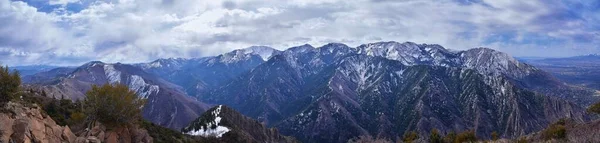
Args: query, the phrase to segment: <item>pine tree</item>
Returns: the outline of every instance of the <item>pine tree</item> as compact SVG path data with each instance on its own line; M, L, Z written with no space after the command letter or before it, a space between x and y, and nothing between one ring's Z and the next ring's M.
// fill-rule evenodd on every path
M6 103L7 102L13 99L15 99L16 94L19 90L19 87L21 83L20 75L19 75L18 71L14 71L11 73L8 67L9 66L4 67L0 66L0 104Z

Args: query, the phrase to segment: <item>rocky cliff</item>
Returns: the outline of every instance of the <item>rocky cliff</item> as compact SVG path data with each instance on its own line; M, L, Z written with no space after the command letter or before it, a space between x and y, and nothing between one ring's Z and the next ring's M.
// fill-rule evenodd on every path
M14 102L10 102L0 107L0 143L10 143L14 142L19 143L27 142L48 143L57 143L61 142L66 143L76 143L99 142L115 143L138 142L142 142L146 143L153 142L152 138L145 129L139 128L123 128L108 130L103 126L99 124L95 126L80 132L77 134L72 131L70 127L59 125L37 105L33 104L23 104Z
M36 106L25 106L21 104L11 102L6 104L0 113L0 142L19 142L17 143L26 142L76 142L77 136L66 126L60 126L46 114L41 111L40 107Z

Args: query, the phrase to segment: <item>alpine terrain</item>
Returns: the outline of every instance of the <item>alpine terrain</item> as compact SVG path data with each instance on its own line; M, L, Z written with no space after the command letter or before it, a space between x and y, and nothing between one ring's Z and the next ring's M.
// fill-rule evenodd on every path
M480 139L490 139L497 136L512 139L537 132L562 119L568 119L575 124L589 121L598 118L586 112L587 107L598 101L597 91L588 88L566 84L543 70L515 59L507 54L488 48L477 48L461 51L450 50L435 44L402 43L392 41L364 44L354 48L340 43L331 43L318 47L305 44L282 51L263 46L256 46L236 50L216 56L189 59L179 58L160 59L147 63L131 64L91 62L76 68L59 68L30 75L24 77L27 86L42 90L59 99L81 100L92 85L99 85L107 83L122 83L148 101L143 110L143 117L153 123L179 131L200 141L233 142L344 142L364 136L400 141L409 133L417 133L420 142L428 140L430 132L435 129L442 135L471 131Z

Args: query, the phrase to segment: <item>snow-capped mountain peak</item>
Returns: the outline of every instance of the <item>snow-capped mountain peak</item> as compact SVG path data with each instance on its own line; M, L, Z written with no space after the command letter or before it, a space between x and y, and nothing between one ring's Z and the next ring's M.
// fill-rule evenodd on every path
M188 60L189 59L179 58L170 58L166 59L159 59L147 64L143 66L145 68L143 69L152 68L169 67L177 67L181 66L184 62Z
M82 66L80 67L86 67L87 68L94 67L99 65L103 65L106 64L100 61L92 61L87 63L86 63Z
M320 49L321 54L330 54L336 52L334 53L340 54L350 52L351 48L348 46L344 44L340 43L330 43L318 48ZM343 53L340 53L341 52Z
M459 54L463 67L471 69L475 69L483 74L487 74L502 75L500 74L508 75L512 77L523 77L527 75L533 71L538 70L534 67L525 64L520 62L511 56L505 53L500 52L492 49L486 48L475 48L468 50L464 51Z
M278 54L281 51L274 49L270 47L264 46L252 46L241 50L245 53L243 54L252 54L260 56L264 61L266 61L271 57Z
M393 60L397 60L401 62L406 65L414 65L426 62L430 62L434 59L428 54L423 54L429 52L422 48L418 44L411 42L400 43L398 42L391 41L389 42L382 42L366 44L359 46L358 49L359 54L365 54L371 56L378 56L387 58Z
M284 51L284 53L288 54L301 53L302 53L315 50L315 46L314 48L313 46L309 44L305 44L303 45L292 47Z
M261 58L264 61L266 61L273 56L277 55L281 53L281 51L265 46L254 46L243 49L238 49L228 53L222 54L221 57L220 61L226 63L234 63L239 61L251 59L253 56L257 56Z

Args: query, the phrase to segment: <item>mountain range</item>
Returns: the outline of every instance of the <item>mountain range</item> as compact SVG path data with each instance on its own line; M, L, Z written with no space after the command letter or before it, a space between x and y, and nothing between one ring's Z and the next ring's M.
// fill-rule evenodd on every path
M178 130L182 128L189 129L188 124L198 117L212 105L225 105L270 127L275 127L284 135L292 136L303 142L345 142L358 136L365 135L398 140L408 131L417 131L421 137L427 137L431 129L439 129L441 134L472 130L480 137L489 138L492 132L499 133L502 137L513 138L543 129L549 124L563 118L570 118L577 122L583 122L595 118L585 113L585 107L597 101L599 97L595 91L589 88L566 84L543 70L518 60L504 53L486 48L476 48L463 51L454 51L435 44L418 44L410 42L401 43L392 41L364 44L354 48L340 43L332 43L319 47L304 45L293 47L283 51L261 46L237 50L217 56L188 59L177 58L161 59L147 63L131 64L91 62L76 68L61 68L26 76L24 81L31 86L39 88L58 98L81 100L93 84L116 83L126 84L149 102L144 108L144 117L156 124Z

